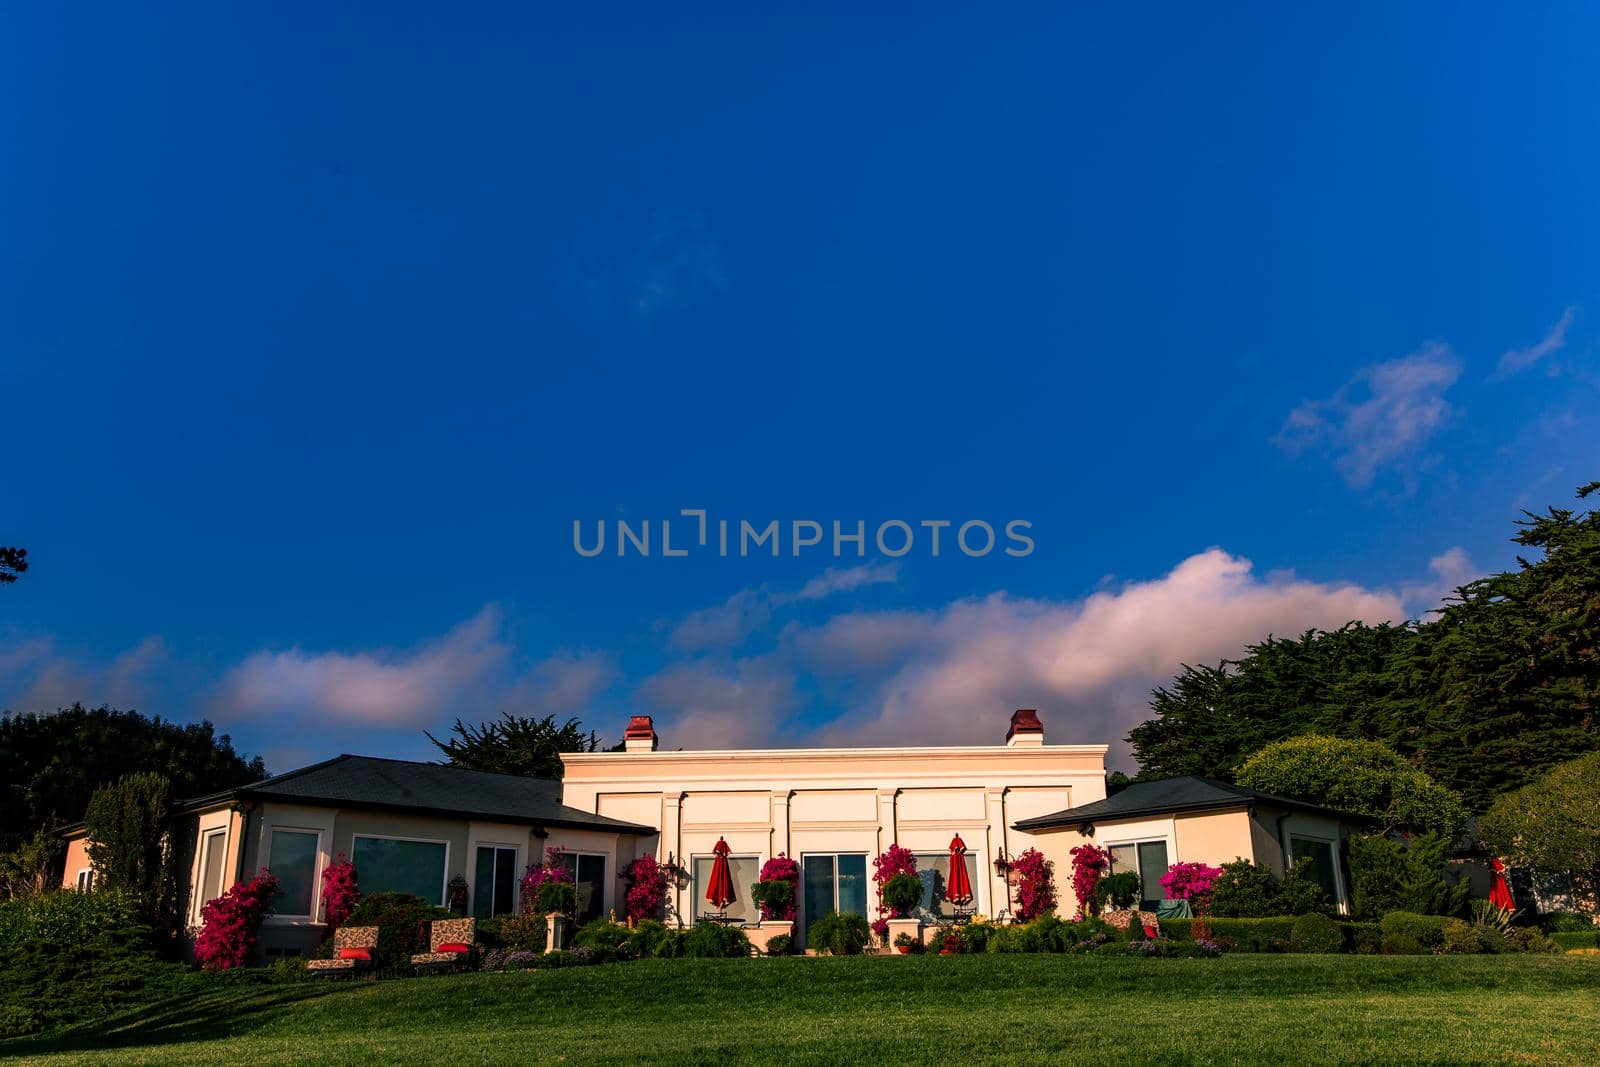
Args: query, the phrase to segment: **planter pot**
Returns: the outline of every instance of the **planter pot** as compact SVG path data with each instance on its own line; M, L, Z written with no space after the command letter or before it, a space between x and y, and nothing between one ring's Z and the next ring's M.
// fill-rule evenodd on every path
M786 920L769 920L760 922L758 926L745 931L750 940L752 945L766 955L767 947L771 940L779 936L793 936L794 922Z
M946 948L940 950L939 955L948 955L957 954L956 950Z
M907 945L903 946L896 946L896 951L900 954L909 954L912 946Z
M901 934L908 934L913 941L920 941L922 937L922 922L916 918L888 919L888 929L883 941L884 947L883 951L887 953L895 951L905 952L893 944Z

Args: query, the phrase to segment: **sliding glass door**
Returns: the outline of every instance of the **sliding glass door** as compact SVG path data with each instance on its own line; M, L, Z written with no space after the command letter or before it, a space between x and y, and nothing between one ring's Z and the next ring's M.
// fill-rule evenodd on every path
M831 912L850 913L868 916L866 858L864 854L806 854L803 858L803 904L801 920L806 924Z

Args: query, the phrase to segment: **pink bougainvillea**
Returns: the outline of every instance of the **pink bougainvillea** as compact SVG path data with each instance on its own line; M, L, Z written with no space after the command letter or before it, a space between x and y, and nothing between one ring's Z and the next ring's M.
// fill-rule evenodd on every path
M781 853L763 863L758 880L764 882L787 881L791 886L790 898L780 906L774 906L763 900L761 904L761 920L766 921L794 921L797 915L797 900L800 890L800 869L797 861Z
M335 863L328 866L322 874L321 898L327 927L325 936L331 936L336 929L342 925L355 908L360 896L358 886L356 870L341 851Z
M255 877L248 881L237 883L224 894L206 903L202 909L202 928L195 941L195 961L206 970L226 970L247 964L252 956L262 920L279 889L278 879L263 868Z
M887 933L887 925L886 916L889 910L883 902L882 893L884 884L898 875L906 874L915 877L917 872L915 854L908 849L892 843L887 849L873 860L874 873L872 879L876 886L878 894L877 911L880 919L872 925L875 933L881 938ZM883 927L882 932L878 929L880 922Z
M1072 867L1072 888L1078 904L1079 914L1090 914L1095 907L1093 894L1096 885L1110 865L1110 858L1107 850L1092 844L1085 844L1071 849Z
M522 907L525 914L535 914L541 906L539 901L541 887L551 883L575 884L575 874L564 865L563 858L566 850L558 846L547 848L544 865L530 865L521 881Z
M1054 908L1057 901L1053 878L1053 863L1037 850L1031 848L1018 855L1012 862L1012 868L1018 876L1017 891L1017 918L1025 923Z
M1196 913L1203 914L1207 909L1213 885L1222 872L1221 868L1193 862L1181 862L1172 865L1160 879L1160 883L1168 899L1189 901Z
M653 854L647 854L634 860L625 870L624 875L629 884L625 899L626 917L631 922L658 918L665 906L669 889L666 868L658 862Z

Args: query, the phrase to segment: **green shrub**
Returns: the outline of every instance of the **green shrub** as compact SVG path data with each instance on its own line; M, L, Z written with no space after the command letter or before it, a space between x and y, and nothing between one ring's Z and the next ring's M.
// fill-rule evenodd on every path
M630 933L622 948L623 954L636 959L652 958L658 955L657 949L662 941L671 931L661 922L651 919L638 921Z
M574 948L591 948L611 955L626 954L624 948L632 933L625 925L603 918L598 918L577 929L571 942Z
M1353 911L1357 918L1373 922L1392 910L1423 914L1459 915L1464 909L1471 890L1468 883L1450 868L1448 861L1448 840L1436 834L1420 834L1406 844L1384 835L1354 836L1349 839L1349 857Z
M36 1032L44 1028L45 1023L43 1017L31 1007L14 1003L0 1003L0 1039L16 1037Z
M1199 927L1210 932L1210 939L1231 952L1284 952L1290 949L1294 920L1288 917L1246 918L1223 918L1206 917L1195 919L1161 919L1161 930L1171 940L1195 940L1194 929Z
M277 983L291 983L311 980L312 974L307 968L305 958L296 956L279 958L268 966L267 971L270 981Z
M1477 926L1460 919L1449 919L1444 925L1442 933L1441 948L1444 953L1455 955L1471 955L1493 953L1496 949L1496 943L1499 938L1498 933L1487 927Z
M980 953L986 951L989 940L997 928L987 923L971 923L953 928L962 945L962 950L966 952Z
M1409 944L1414 941L1429 951L1443 949L1445 927L1451 920L1446 916L1424 915L1401 911L1393 911L1383 916L1379 926L1384 938L1385 948L1388 952L1391 938L1404 954L1413 954Z
M573 965L574 961L571 953L565 950L557 949L546 952L539 956L538 963L538 968L559 968Z
M657 958L681 958L684 954L684 945L686 938L686 931L668 928L654 942L654 947L651 955Z
M13 1036L99 1018L137 1002L180 994L210 985L216 976L201 974L182 964L163 961L152 951L141 929L134 927L101 934L87 941L34 940L22 943L0 957L0 1035Z
M689 958L723 958L749 956L750 944L748 938L740 928L713 922L702 922L691 928L683 940L683 956Z
M1295 952L1325 954L1342 952L1345 946L1345 935L1339 924L1328 916L1316 913L1308 913L1296 917L1291 927L1289 941L1290 949Z
M871 930L864 916L831 912L811 922L807 936L807 948L817 952L826 952L833 955L859 955L871 939Z
M1121 909L1132 907L1140 898L1140 880L1138 874L1132 871L1125 871L1103 877L1095 884L1093 900L1101 911L1109 904L1112 908Z
M0 956L9 955L20 944L34 940L60 943L85 943L105 933L119 934L143 929L139 898L129 891L107 889L90 892L56 890L0 902Z
M1511 951L1546 954L1563 952L1563 948L1536 928L1532 927L1513 927L1504 934Z
M348 927L377 926L379 930L378 946L374 958L374 968L379 975L402 975L411 973L410 956L425 949L427 924L434 919L452 917L450 912L409 894L375 892L363 896L344 924ZM324 945L324 951L331 952L331 941Z
M1600 933L1592 928L1586 931L1557 931L1548 935L1548 939L1553 943L1563 949L1600 948Z
M1538 915L1538 927L1547 934L1562 933L1595 933L1597 928L1594 922L1587 916L1578 912L1555 912Z
M908 916L920 904L924 886L916 874L901 873L893 876L883 883L880 893L884 906L890 909L891 914L896 917Z
M1309 874L1310 861L1304 858L1290 866L1281 879L1274 876L1268 867L1242 859L1223 865L1222 872L1213 885L1207 914L1221 918L1255 918L1330 912L1331 906L1323 889Z
M1406 934L1384 933L1381 939L1380 946L1383 954L1394 955L1427 955L1433 951L1415 937Z
M767 941L767 955L772 956L785 956L791 953L792 947L792 937L788 935L776 935Z
M1340 924L1346 938L1347 950L1357 954L1368 955L1382 953L1382 935L1380 925L1375 922L1346 922Z
M559 912L570 915L576 909L576 886L571 882L550 880L544 882L538 887L535 897L535 911L541 915L545 915L551 912Z

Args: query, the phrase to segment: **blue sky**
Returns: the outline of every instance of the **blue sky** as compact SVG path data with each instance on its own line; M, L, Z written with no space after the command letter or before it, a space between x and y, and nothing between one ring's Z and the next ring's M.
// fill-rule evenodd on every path
M575 715L614 738L629 711L654 713L666 744L923 743L998 739L1011 706L1039 706L1052 741L1114 741L1178 664L1224 657L1268 633L1424 612L1452 582L1513 563L1510 522L1600 475L1600 214L1593 6L1363 5L1320 13L1268 5L971 10L816 8L799 15L745 9L279 6L105 4L8 10L0 45L0 362L0 542L28 546L35 568L0 594L0 707L35 711L77 699L214 722L279 770L341 750L424 757L422 731L511 709ZM675 518L684 507L737 521L1027 520L1032 554L853 556L578 556L571 523Z

